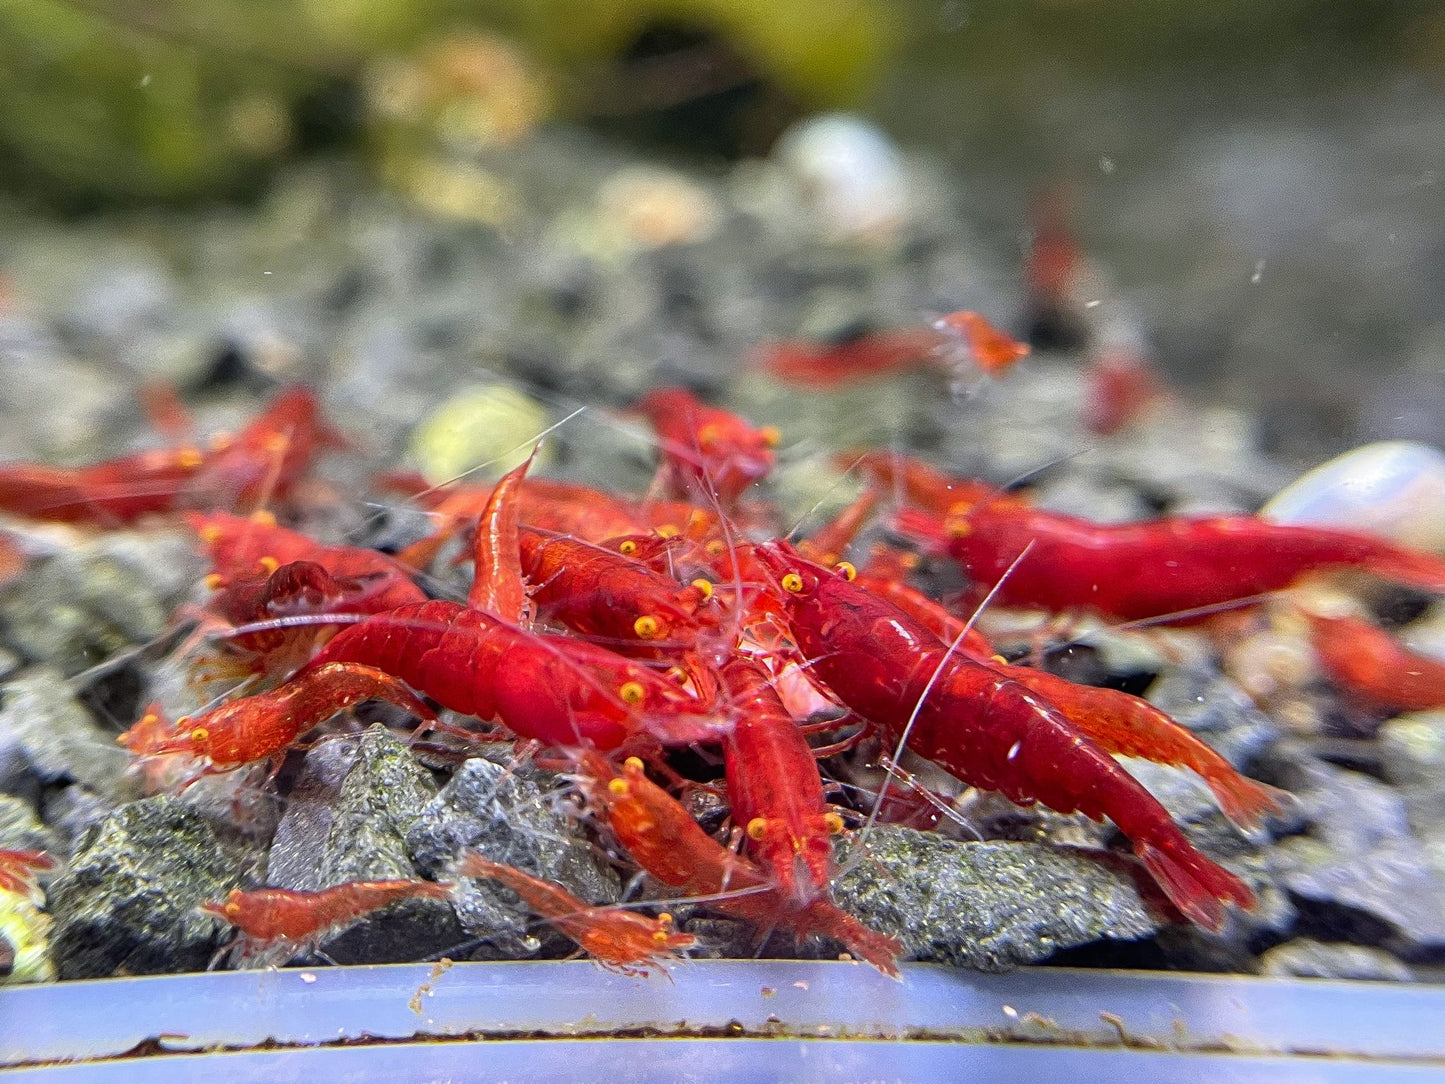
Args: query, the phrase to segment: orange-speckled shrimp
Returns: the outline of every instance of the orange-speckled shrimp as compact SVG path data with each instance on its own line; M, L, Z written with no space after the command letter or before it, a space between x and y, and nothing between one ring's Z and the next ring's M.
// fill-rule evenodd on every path
M952 651L922 625L840 576L800 558L785 542L760 545L756 556L772 570L787 597L789 626L799 648L826 683L853 711L883 727L895 742L906 737L908 747L963 780L1024 803L1040 802L1060 812L1080 811L1096 819L1107 815L1133 843L1135 852L1180 911L1198 924L1218 931L1225 922L1224 902L1252 907L1254 899L1246 884L1193 848L1160 804L1095 742L1071 724L1053 705L1002 671Z
M639 402L637 409L647 416L659 436L665 477L680 494L730 503L736 501L745 490L772 471L774 459L772 450L779 438L775 429L755 427L736 415L704 404L683 388L654 389Z
M1325 673L1347 696L1369 709L1391 713L1428 710L1445 706L1445 662L1409 651L1386 631L1360 618L1349 616L1328 616L1306 610L1305 614L1310 626L1312 643Z
M325 938L372 912L402 900L414 898L448 899L451 889L448 885L426 881L400 879L349 882L314 892L266 888L247 892L233 889L223 901L201 903L200 909L236 927L239 934L233 943L222 950L213 965L228 951L236 967L278 965L316 948Z
M42 850L12 850L0 849L0 891L7 891L24 896L37 905L43 902L44 897L37 880L37 873L52 871L57 866L53 858Z
M935 322L935 328L964 347L968 359L988 376L999 376L1016 363L1029 355L1030 347L1026 344L1015 340L995 327L979 314L972 311L963 310L947 314Z
M590 906L560 886L500 863L492 862L473 852L463 856L456 870L460 877L495 879L517 894L533 910L581 947L602 966L628 974L647 976L647 965L659 966L681 958L679 954L697 944L694 935L673 931L671 915L664 913L655 919L619 908Z
M1057 611L1088 610L1129 622L1189 611L1282 589L1309 571L1353 569L1445 594L1445 560L1360 533L1309 526L1281 525L1247 515L1198 518L1172 518L1142 523L1102 524L993 499L945 516L914 509L901 509L895 520L899 531L931 547L948 552L977 583L994 583L1028 546L1031 554L1003 584L998 596L1000 603Z
M841 941L851 952L893 978L899 977L896 961L903 948L895 939L872 931L826 897L816 897L801 908L780 893L753 862L729 850L707 835L677 801L646 777L642 760L629 757L618 775L600 754L583 757L579 782L591 806L605 817L612 831L629 855L651 876L689 896L717 897L709 905L765 929L783 927L799 937L822 935Z
M341 711L368 700L386 700L428 721L436 716L394 677L374 668L323 664L309 671L305 682L291 682L274 691L244 697L221 705L194 718L182 717L167 729L154 709L149 709L138 723L116 740L138 756L189 755L202 763L202 774L222 772L260 760L277 758L306 732Z

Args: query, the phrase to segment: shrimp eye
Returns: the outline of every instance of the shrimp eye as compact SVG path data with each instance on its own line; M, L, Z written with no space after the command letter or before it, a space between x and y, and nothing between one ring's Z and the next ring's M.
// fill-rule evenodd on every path
M959 517L949 519L946 523L946 531L949 536L955 538L961 538L966 537L971 533L972 529L967 520Z
M777 427L771 426L766 426L758 431L758 436L761 442L766 446L770 448L777 446L781 439L781 432Z
M657 618L651 615L643 615L636 618L633 624L634 631L641 639L653 639L661 634L661 625ZM637 699L641 698L640 690Z
M261 509L251 514L250 518L252 522L264 527L272 527L276 526L276 519L274 514L268 510Z
M207 575L204 580L204 584L208 590L215 591L220 589L224 584L224 577L214 572Z
M850 582L856 579L857 573L857 569L852 563L845 561L840 561L834 567L834 571Z
M681 667L673 666L666 671L666 676L677 684L682 685L688 681L688 674Z
M625 797L628 793L629 789L628 784L625 780L619 778L615 778L609 781L608 786L609 793L617 797Z
M690 586L696 589L701 595L704 600L711 598L714 592L712 582L700 577L691 581Z
M705 547L706 552L712 556L716 556L720 555L725 551L726 547L725 543L719 539L713 539L708 542Z
M657 922L662 926L671 926L675 920L673 914L663 911L657 917Z
M699 428L697 435L699 444L705 447L715 444L723 435L722 427L715 423L710 423Z
M190 739L193 744L200 745L205 743L209 740L210 734L209 730L204 727L196 727L190 733Z
M835 834L839 833L843 830L844 826L843 818L835 812L830 812L824 815L824 824L827 830L831 834Z
M620 553L626 556L630 556L636 553L638 547L636 541L628 539L621 542L618 548Z
M224 533L220 526L213 524L206 524L199 532L199 536L204 543L211 545L220 541Z
M258 564L268 575L274 573L279 567L279 562L277 558L273 556L267 555L262 557L258 560Z
M768 825L765 818L757 817L749 821L746 827L746 833L749 839L755 842L760 842L766 837Z
M791 572L784 575L781 579L780 583L784 590L790 593L800 593L803 589L803 581L801 576L795 572Z
M664 539L674 538L680 534L680 530L675 524L664 524L655 528L655 534Z
M666 945L669 940L669 935L665 929L659 928L652 933L651 938L658 946Z
M634 681L630 681L623 684L618 691L619 696L626 704L635 705L641 703L645 696L645 689L641 683Z
M177 465L185 469L190 469L200 466L204 459L201 452L195 448L181 448L175 455Z
M634 756L626 758L623 765L624 769L632 773L641 773L646 769L643 761L638 757Z

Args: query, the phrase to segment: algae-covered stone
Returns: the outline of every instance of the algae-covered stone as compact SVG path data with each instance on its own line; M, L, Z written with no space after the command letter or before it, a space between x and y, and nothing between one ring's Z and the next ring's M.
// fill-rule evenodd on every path
M353 743L340 740L325 741L309 752L298 798L278 829L267 872L271 886L311 891L357 880L415 879L418 873L408 856L404 837L436 790L428 772L416 763L406 745L377 723ZM414 899L397 903L342 931L321 946L326 955L341 963L375 963L414 960L457 944L464 937L448 903L440 900Z
M52 941L55 959L61 978L87 978L123 974L169 973L205 968L223 933L217 922L196 909L201 902L220 899L235 885L234 863L225 857L210 826L178 798L161 796L133 803L112 815L85 834L65 873L52 884L48 901L56 922Z
M517 390L500 384L462 390L439 406L417 426L410 445L424 478L435 485L477 468L484 468L483 477L497 477L523 462L531 451L531 444L547 426L547 416L542 406Z
M834 885L835 900L874 929L902 938L910 958L939 961L992 972L1042 960L1059 950L1104 939L1131 940L1150 936L1161 922L1147 910L1131 877L1120 869L1085 854L1036 844L1008 842L959 842L901 827L883 826L870 831L866 853Z
M468 760L428 806L406 837L413 858L423 871L440 878L464 851L476 850L488 858L555 882L589 903L614 903L621 897L617 874L599 861L576 822L556 807L554 798L546 789L547 774L533 771L520 774L483 757ZM458 917L469 933L488 939L482 950L487 956L508 958L535 955L540 948L541 929L528 936L537 921L512 892L486 879L462 880L456 903Z
M0 984L54 981L56 974L50 952L49 937L52 926L52 919L24 894L0 889Z

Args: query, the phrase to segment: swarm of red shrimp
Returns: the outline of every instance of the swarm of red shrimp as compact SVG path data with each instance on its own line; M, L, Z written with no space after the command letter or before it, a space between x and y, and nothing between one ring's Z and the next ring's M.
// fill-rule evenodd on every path
M834 842L852 814L829 805L818 759L837 748L810 745L810 734L829 730L845 744L869 730L891 749L907 748L972 786L997 790L1015 801L1112 820L1182 917L1216 931L1254 896L1238 877L1196 849L1157 802L1113 757L1147 757L1197 772L1233 823L1250 830L1281 808L1281 793L1246 776L1148 702L1007 662L968 621L910 583L911 553L884 547L858 566L845 560L854 535L875 516L923 549L955 558L979 589L1013 605L1058 611L1088 610L1124 620L1164 617L1286 587L1303 575L1349 569L1445 592L1445 563L1360 534L1272 525L1246 515L1104 527L1034 509L1025 499L882 452L850 457L876 485L834 521L795 545L780 538L769 506L748 497L770 471L779 434L702 403L681 388L654 391L637 406L657 430L661 460L654 492L637 500L529 475L525 464L493 486L418 487L410 496L433 514L435 532L396 555L320 543L276 524L292 492L326 433L307 392L289 391L233 442L65 473L30 467L0 470L0 506L104 525L181 511L210 562L208 616L234 666L257 676L263 690L172 721L151 708L120 740L139 758L178 758L185 782L281 760L332 716L370 700L385 700L434 728L439 707L477 720L476 730L448 728L453 742L514 737L520 752L566 763L594 823L652 882L767 932L826 936L891 975L902 947L833 904ZM375 908L412 895L445 896L448 887L425 881L358 882L311 894L261 888L207 906L238 929L240 960L290 955ZM669 921L590 905L486 856L457 856L456 876L496 879L605 965L631 971L672 958L693 943ZM678 801L682 780L669 753L685 746L717 751L730 813L726 843L706 833ZM421 573L461 544L476 568L465 602L429 597ZM126 500L125 477L142 481L146 500ZM904 507L883 509L880 494L903 494Z

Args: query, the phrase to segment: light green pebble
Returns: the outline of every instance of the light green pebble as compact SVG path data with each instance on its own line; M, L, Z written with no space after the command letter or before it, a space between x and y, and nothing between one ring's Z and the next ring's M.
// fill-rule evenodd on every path
M14 960L9 976L0 976L0 983L26 983L55 981L56 973L49 951L49 936L52 920L25 895L7 890L0 890L0 936L14 948Z
M495 479L525 460L538 436L549 424L545 407L504 383L467 387L439 405L414 429L409 447L420 471L430 484L441 484L474 470L476 478ZM545 446L538 459L539 466L547 461Z

